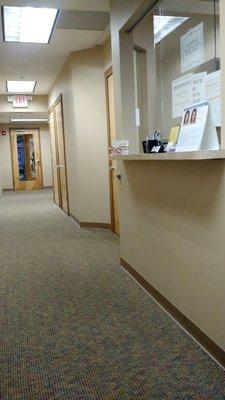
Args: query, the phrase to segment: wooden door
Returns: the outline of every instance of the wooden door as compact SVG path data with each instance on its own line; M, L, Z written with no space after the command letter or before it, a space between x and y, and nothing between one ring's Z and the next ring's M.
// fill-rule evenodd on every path
M49 113L49 117L51 140L52 162L53 173L54 195L54 199L55 203L61 207L68 215L69 213L68 193L67 180L66 160L65 147L64 133L63 118L63 112L62 97L60 97L55 103Z
M113 232L119 234L120 230L119 225L119 218L118 195L118 178L116 177L117 173L116 166L117 168L117 161L109 161L110 173L110 183L111 189L110 187L111 197L111 223ZM113 142L116 138L115 129L115 114L114 99L113 76L112 72L107 78L107 86L108 104L109 138L109 146L111 146Z
M61 206L63 210L67 213L69 212L68 205L67 180L66 166L65 151L64 133L63 126L63 124L62 101L60 100L55 106L55 120L57 136L58 146L58 166L60 183L61 197Z
M40 140L39 129L10 129L11 147L11 151L13 172L14 190L37 190L43 188L42 169L41 161Z
M49 116L49 126L51 142L51 146L52 164L53 178L54 198L55 203L56 203L59 207L61 202L60 197L60 189L59 185L60 179L59 179L58 158L58 150L55 124L54 113L54 109L50 111Z

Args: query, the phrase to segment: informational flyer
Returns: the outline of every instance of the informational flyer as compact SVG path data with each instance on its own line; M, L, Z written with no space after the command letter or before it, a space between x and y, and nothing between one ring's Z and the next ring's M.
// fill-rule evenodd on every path
M205 80L207 73L206 71L201 73L195 74L193 76L193 100L192 104L204 101L205 100L206 100Z
M170 134L167 146L167 152L173 152L175 151L179 136L180 129L180 125L176 125L171 128Z
M189 74L179 79L173 81L172 84L172 110L173 118L177 118L182 116L184 108L185 108L191 104L193 104L193 74Z
M176 149L176 152L199 151L202 143L208 117L209 107L209 102L203 102L189 107L184 110L183 114L181 127L178 141Z
M212 119L216 127L220 127L221 125L221 70L219 70L207 75L205 79L205 98L209 101L210 105L210 109L212 117Z
M196 74L190 74L183 77L172 82L172 113L174 118L182 117L184 108L188 107L189 105L204 101L206 100L205 79L207 75L206 71Z
M181 73L183 73L202 64L205 60L204 53L204 39L203 22L191 29L184 35L181 38Z

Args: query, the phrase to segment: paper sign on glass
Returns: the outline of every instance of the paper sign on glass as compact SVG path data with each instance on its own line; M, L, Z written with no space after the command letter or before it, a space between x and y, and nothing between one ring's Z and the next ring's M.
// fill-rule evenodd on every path
M207 75L207 76L205 80L205 95L210 104L210 108L212 116L213 121L215 125L215 126L220 127L221 125L221 70L219 70Z
M203 27L203 23L200 24L193 28L189 30L186 34L181 37L181 74L204 63L204 40Z
M173 118L177 118L182 116L184 108L188 106L193 103L193 77L192 79L193 74L189 74L179 79L173 81L172 84L172 102Z
M196 74L190 74L183 77L172 82L172 100L173 118L182 117L184 108L188 107L190 104L194 104L206 100L205 79L207 75L206 71Z

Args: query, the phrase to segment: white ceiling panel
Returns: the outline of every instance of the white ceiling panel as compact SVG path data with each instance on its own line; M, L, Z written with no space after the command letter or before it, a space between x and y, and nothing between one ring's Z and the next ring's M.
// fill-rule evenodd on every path
M54 46L55 42L56 44L67 45L69 44L77 46L86 45L84 46L90 45L94 43L98 40L102 33L102 31L77 30L63 29L56 29L54 33L51 41Z

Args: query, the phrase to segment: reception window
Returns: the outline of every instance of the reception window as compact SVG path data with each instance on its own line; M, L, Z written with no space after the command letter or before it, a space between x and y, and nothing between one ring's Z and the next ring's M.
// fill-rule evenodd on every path
M181 125L184 109L198 103L206 101L209 105L210 114L220 141L221 113L221 88L219 26L219 1L187 0L183 1L171 0L162 0L143 18L133 30L134 54L134 63L136 114L136 123L141 149L141 142L155 131L159 131L164 139L168 139L172 127Z

